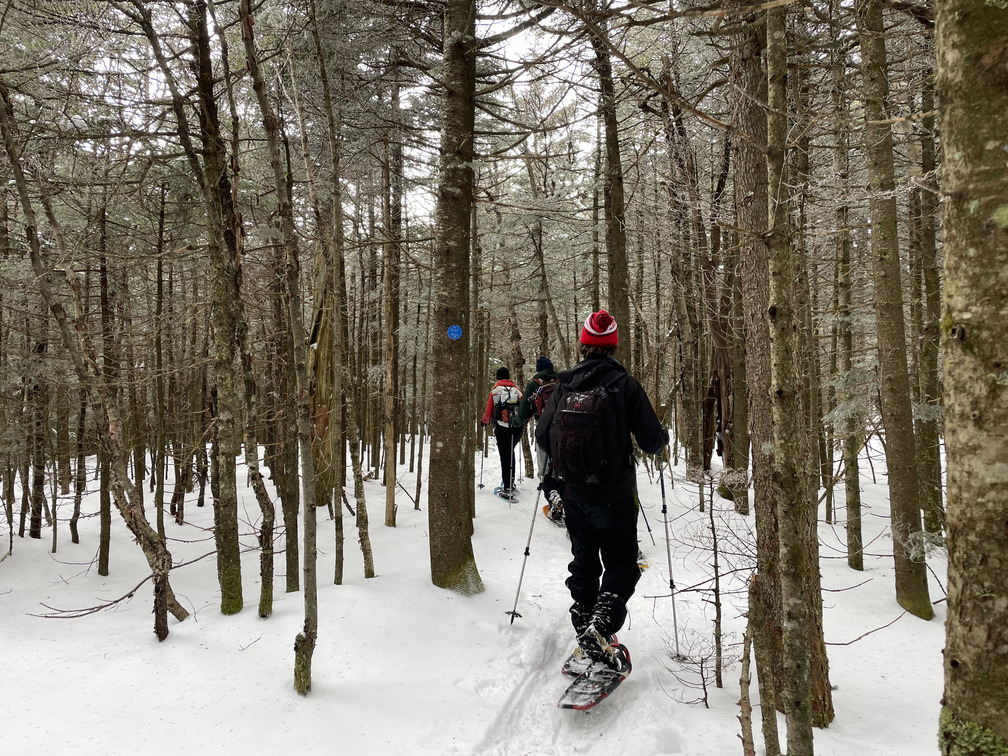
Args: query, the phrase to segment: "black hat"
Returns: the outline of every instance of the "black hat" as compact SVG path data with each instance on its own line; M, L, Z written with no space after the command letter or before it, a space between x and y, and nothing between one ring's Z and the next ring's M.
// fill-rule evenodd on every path
M502 366L497 369L495 376L495 380L510 379L510 373L508 367Z
M554 366L550 359L545 356L540 356L536 362L536 372L541 372L545 370L554 370Z

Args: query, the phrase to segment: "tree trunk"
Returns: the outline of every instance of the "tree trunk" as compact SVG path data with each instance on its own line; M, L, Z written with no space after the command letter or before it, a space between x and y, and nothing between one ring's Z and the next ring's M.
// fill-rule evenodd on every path
M278 213L286 260L286 279L291 331L294 340L298 404L298 434L300 451L305 522L304 537L304 567L305 621L303 630L295 639L294 688L302 696L311 690L312 658L317 638L318 628L316 554L316 499L314 458L311 441L312 430L310 398L310 383L307 371L307 337L301 315L302 309L299 281L299 257L298 242L293 220L293 208L290 185L280 154L279 122L269 104L255 46L250 0L242 0L240 7L242 34L250 73L266 133L269 160L273 175L274 189L278 202Z
M389 142L383 170L386 174L383 209L385 231L384 260L385 358L384 409L383 417L384 441L385 526L396 526L396 458L395 447L398 428L399 323L402 216L401 196L403 161L402 138L394 127L388 137ZM392 118L395 123L399 113L399 83L393 80L391 100ZM398 64L393 62L392 77L397 74Z
M784 654L781 680L787 726L787 753L791 756L812 755L813 749L810 674L811 645L810 612L804 590L811 569L819 569L805 557L810 539L816 538L814 508L807 499L808 487L801 464L802 452L808 449L807 428L801 411L798 382L800 313L794 307L794 269L788 213L790 193L786 179L786 155L788 124L786 7L767 10L768 146L767 157L770 229L767 238L769 257L769 304L767 311L771 352L772 439L774 449L773 472L778 511Z
M948 609L944 658L945 685L939 735L941 753L951 755L993 756L1008 753L1008 528L1005 513L1005 492L1008 487L1008 356L1006 294L1008 287L1008 178L1004 163L1008 140L1008 12L1002 5L974 0L951 0L937 5L938 95L943 107L941 128L946 159L943 171L944 209L945 290L942 327L945 385L947 472Z
M31 452L31 509L29 529L29 538L41 539L42 519L44 509L48 518L48 503L45 478L46 450L49 426L48 417L48 380L45 375L46 370L44 361L48 348L48 339L47 335L49 320L44 301L40 299L41 311L37 320L37 330L32 344L31 373L29 377L29 392L28 401L31 418L30 448Z
M921 121L920 253L924 301L920 356L921 397L926 415L918 422L916 435L925 529L929 533L940 537L944 527L944 511L942 489L940 447L940 396L938 359L940 350L939 337L939 325L941 297L936 245L936 220L939 212L935 139L934 94L929 75L924 84L921 109L926 114Z
M608 309L618 324L624 328L625 337L617 349L616 357L629 362L631 329L629 275L626 244L625 206L622 165L621 164L617 107L605 19L598 21L591 40L595 58L594 65L600 87L600 105L604 130L605 160L603 170L603 211L605 223L608 284Z
M927 621L934 616L928 593L927 574L924 560L918 477L908 372L898 242L892 129L887 120L888 76L881 0L857 0L856 7L862 57L863 96L865 103L865 149L868 168L871 238L882 415L886 438L885 448L888 473L897 602L913 614Z
M415 494L414 499L414 507L418 512L422 489L424 444L427 430L427 415L428 359L430 352L431 294L431 286L429 282L426 297L426 309L424 323L423 359L421 369L421 383L417 431L419 435L419 441L417 453ZM480 453L485 455L485 450L480 447Z
M730 310L728 331L733 334L731 357L731 409L730 422L725 428L730 440L726 447L728 456L726 462L728 469L734 473L725 481L737 514L749 515L749 478L750 440L748 406L748 380L746 366L746 345L743 337L745 320L742 296L740 268L742 264L739 246L734 240L726 256L726 266L732 272L725 285L730 287Z
M271 426L271 441L268 462L280 502L284 531L284 551L285 591L289 593L300 590L300 559L298 459L296 381L293 364L294 348L289 326L290 318L286 303L284 250L281 244L273 244L271 261L271 281L272 317L276 335L272 341L277 359L271 365L273 391L267 393L267 401L272 402L268 413L273 419Z
M778 751L774 708L779 702L783 648L781 642L780 552L774 483L772 479L772 443L771 374L769 332L764 317L769 305L768 250L765 237L768 227L768 176L766 160L759 147L767 142L766 115L759 103L766 101L766 77L761 64L761 54L765 47L765 30L760 26L758 17L747 15L741 19L731 52L731 70L736 100L733 137L736 218L742 262L741 285L745 321L746 371L753 478L753 498L756 522L757 560L756 586L749 596L762 604L756 609L753 641L757 663L757 675L761 682L761 700L775 704L762 706L764 737L768 755ZM773 697L764 698L764 684Z
M165 210L167 191L167 186L162 184L159 207L158 236L156 251L157 256L155 280L154 347L155 384L154 388L156 437L154 447L155 461L152 466L152 477L156 487L154 502L158 532L160 536L165 537L164 514L164 462L167 445L167 420L164 379L163 342L164 321L163 317L164 291L164 272L163 265Z
M69 524L72 543L79 543L78 523L80 516L82 499L86 486L86 453L85 440L87 405L87 396L83 388L80 392L76 431L76 460L74 484L74 508ZM13 471L10 477L13 478Z
M592 247L591 256L591 300L592 312L598 311L601 307L600 243L599 224L600 201L599 192L599 187L602 183L602 139L601 135L602 121L601 112L596 117L596 130L593 169L592 193L591 228Z
M850 405L854 403L855 393L849 386L852 382L849 376L853 363L852 278L851 262L852 242L849 227L849 208L846 190L849 174L849 141L847 131L839 125L835 130L835 143L832 164L842 191L835 215L836 230L837 270L836 278L839 326L838 365L840 374L844 379L840 399ZM846 539L849 566L856 570L864 570L863 556L860 489L858 455L863 442L861 423L854 415L854 407L848 406L847 417L842 423L842 444L845 475ZM846 91L846 60L842 52L836 51L832 67L833 103L836 117L842 124L848 113ZM834 13L838 3L834 3Z
M109 387L114 402L115 400L115 382L117 371L113 334L112 311L110 300L109 283L106 252L107 248L107 193L103 192L97 220L99 267L100 311L102 346L102 368L103 378ZM98 575L109 576L111 512L110 477L109 460L104 455L104 450L100 448L98 455L98 469L100 477L99 490L99 533Z
M243 608L238 521L237 481L235 460L237 456L235 426L239 400L233 357L237 352L235 307L239 294L235 289L238 248L225 144L221 132L214 86L214 74L205 0L193 0L190 12L191 33L196 59L198 107L207 211L210 272L211 315L214 325L213 361L217 411L214 427L216 483L214 499L214 530L217 553L218 578L221 590L221 613L234 615Z
M248 483L251 487L262 515L258 536L260 551L260 594L258 613L263 619L271 616L273 609L273 576L274 558L273 533L275 518L275 508L266 488L260 466L258 433L259 427L259 405L249 337L249 327L240 293L242 273L241 261L244 255L244 233L239 214L231 213L235 249L231 271L234 278L231 288L240 295L232 305L235 322L235 338L239 351L245 415L243 444ZM237 110L226 62L228 54L226 40L221 37L222 58L225 62L225 79L234 127L231 164L234 186L238 184ZM255 52L250 37L245 39L249 70L253 79L253 84L262 106L264 101L264 87L258 67L254 61ZM268 121L265 128L270 129L272 125ZM239 14L244 14L245 9L243 5ZM268 114L264 109L264 121Z
M444 18L443 101L440 170L434 225L434 340L431 357L443 376L465 376L470 374L468 329L470 324L469 295L470 216L473 199L473 154L476 73L475 0L447 0ZM474 485L466 459L472 456L472 420L454 411L466 405L468 388L463 381L441 380L434 383L431 424L430 478L428 497L431 577L435 585L468 595L485 590L475 563L471 539L473 528L465 491Z

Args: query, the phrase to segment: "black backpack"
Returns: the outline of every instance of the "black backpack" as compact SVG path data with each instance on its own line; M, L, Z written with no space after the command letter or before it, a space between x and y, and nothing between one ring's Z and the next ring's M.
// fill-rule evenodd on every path
M514 419L516 418L521 399L521 393L517 388L504 386L506 393L495 394L492 415L493 419L503 426L510 426Z
M613 385L622 374L618 372L598 386L587 390L563 393L558 402L550 429L550 455L554 473L559 480L583 487L608 486L612 484L624 458L630 455L622 451L620 423L616 413L614 395L618 390Z

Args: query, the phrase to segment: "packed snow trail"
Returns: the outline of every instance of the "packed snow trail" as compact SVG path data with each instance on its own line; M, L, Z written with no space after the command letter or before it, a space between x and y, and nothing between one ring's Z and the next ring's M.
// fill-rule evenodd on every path
M663 666L668 663L666 648L669 632L656 619L669 609L645 597L667 593L667 568L646 570L629 605L630 614L619 639L629 647L635 662L634 673L607 699L588 712L557 709L557 700L572 680L560 671L575 642L568 612L570 597L564 582L571 555L566 531L543 521L535 526L518 606L521 616L512 623L505 612L498 620L503 653L478 675L477 688L486 691L502 688L498 711L479 742L472 747L475 753L497 755L525 754L622 753L627 743L640 742L639 716L654 716L668 721L649 739L649 754L689 753L682 728L668 717L669 699L659 683L659 673L671 678ZM490 510L492 517L508 517L527 521L530 514L532 491L507 512ZM477 495L477 506L501 507L502 501ZM524 481L523 490L535 486L534 480ZM655 552L648 539L641 547ZM513 581L516 586L519 573L515 571Z

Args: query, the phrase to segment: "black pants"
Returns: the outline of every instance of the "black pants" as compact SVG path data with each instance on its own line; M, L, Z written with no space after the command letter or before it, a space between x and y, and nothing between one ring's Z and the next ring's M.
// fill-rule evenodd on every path
M586 501L568 487L565 509L566 526L570 535L573 558L569 565L570 575L566 582L574 602L571 608L572 623L579 634L592 621L601 634L610 635L621 629L626 617L626 603L633 594L641 575L637 560L637 509L633 498L599 501Z
M505 427L495 423L494 432L496 443L500 458L502 474L502 486L508 489L514 489L516 458L516 446L522 435L522 428L515 428Z

